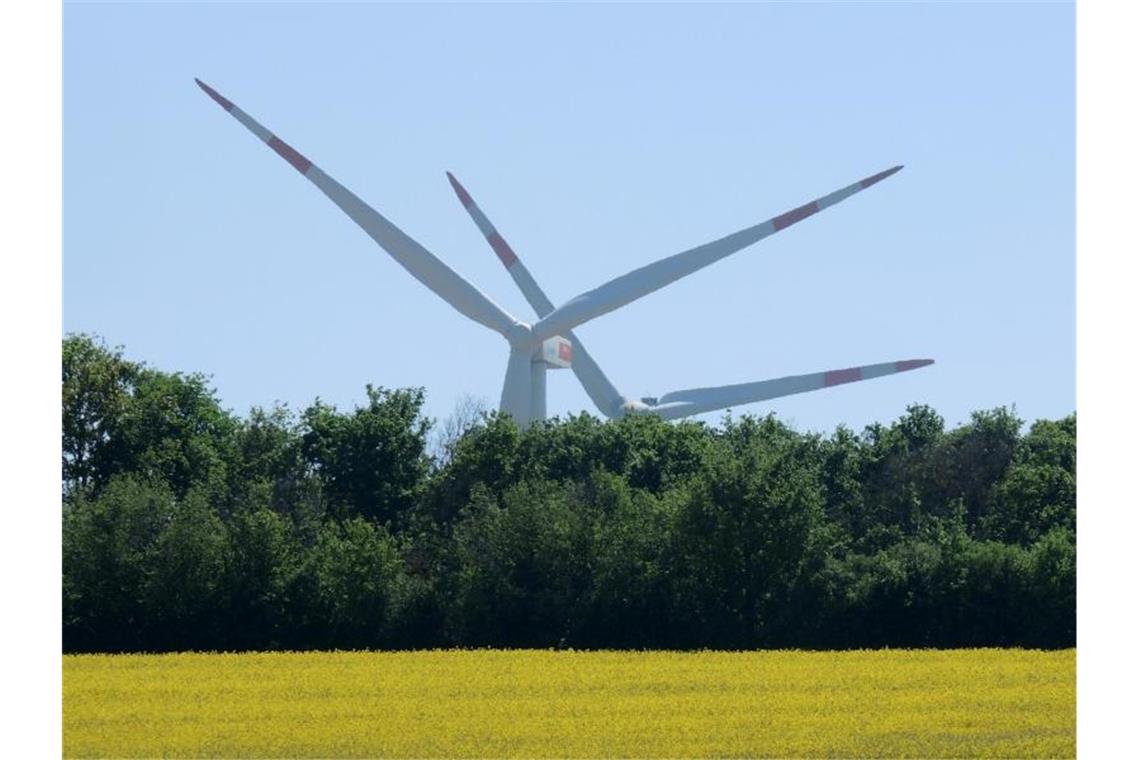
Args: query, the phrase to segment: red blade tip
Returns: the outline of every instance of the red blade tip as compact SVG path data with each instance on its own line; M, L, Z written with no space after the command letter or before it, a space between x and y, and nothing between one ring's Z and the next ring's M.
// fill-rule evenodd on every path
M903 168L903 165L898 165L896 166L866 178L860 183L863 188L869 187L891 176L899 171Z
M915 360L905 360L896 362L896 371L901 372L920 368L934 364L934 360L930 359L917 359Z
M470 195L449 170L446 174L453 189L458 196L465 207L470 207L474 205L474 202Z
M226 110L229 111L233 109L233 103L221 95L211 87L195 77L194 82L214 100Z

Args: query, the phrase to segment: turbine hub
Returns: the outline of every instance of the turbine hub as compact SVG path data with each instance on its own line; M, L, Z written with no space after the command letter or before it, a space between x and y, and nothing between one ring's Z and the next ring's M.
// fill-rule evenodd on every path
M509 330L506 337L512 349L516 351L527 351L533 346L532 329L530 325L522 322L516 322Z
M648 412L651 406L642 400L632 399L627 397L623 397L619 406L622 416L634 414L639 414Z

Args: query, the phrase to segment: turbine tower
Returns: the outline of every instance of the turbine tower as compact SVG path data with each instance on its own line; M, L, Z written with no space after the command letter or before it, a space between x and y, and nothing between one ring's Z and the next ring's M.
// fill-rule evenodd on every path
M509 246L454 177L448 174L455 192L540 318L531 324L515 318L390 221L211 87L195 78L198 87L310 181L415 278L465 316L501 334L508 342L509 352L499 408L512 416L521 427L545 417L546 368L571 367L602 415L614 417L632 413L647 413L671 419L915 369L934 363L927 359L898 361L734 385L674 391L657 398L632 399L619 393L572 332L573 328L634 301L823 210L887 178L903 167L895 166L762 222L714 241L653 262L577 296L555 308Z

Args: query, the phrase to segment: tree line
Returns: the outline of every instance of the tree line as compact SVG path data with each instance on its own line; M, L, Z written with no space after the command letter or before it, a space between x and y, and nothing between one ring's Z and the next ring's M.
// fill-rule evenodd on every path
M637 416L606 422L585 414L520 428L500 413L466 413L437 426L423 415L423 390L366 387L366 403L345 411L318 400L303 410L254 408L243 418L223 408L205 375L158 371L85 334L63 340L62 442L63 636L65 651L125 651L467 647L682 648L807 648L999 646L1066 647L1075 645L1075 415L1026 425L1007 408L975 412L967 423L949 430L934 409L915 404L891 424L873 424L858 433L842 426L829 435L796 432L773 416L726 416L718 426Z

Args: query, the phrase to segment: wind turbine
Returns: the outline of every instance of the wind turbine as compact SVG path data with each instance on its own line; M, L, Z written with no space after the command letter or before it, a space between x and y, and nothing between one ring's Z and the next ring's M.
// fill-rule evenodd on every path
M630 413L651 413L666 419L677 419L702 413L907 371L930 365L934 360L925 359L890 362L740 384L668 392L661 397L634 399L620 393L589 354L580 339L570 331L566 336L573 346L572 370L599 411L610 419ZM450 171L446 174L455 193L528 302L541 319L556 309L511 247L463 186ZM864 180L864 188L901 168L896 168Z
M195 78L203 91L323 192L401 266L460 313L504 336L510 349L499 407L521 426L545 417L545 368L571 366L603 414L651 413L671 419L736 405L906 371L930 364L931 360L910 360L738 385L672 392L658 399L631 399L621 395L579 344L575 350L572 328L616 309L788 227L883 180L903 167L895 166L773 218L720 239L665 258L614 279L554 308L505 242L473 203L464 203L541 318L531 325L515 318L394 224L214 89Z

